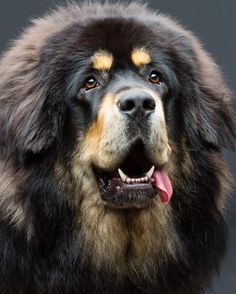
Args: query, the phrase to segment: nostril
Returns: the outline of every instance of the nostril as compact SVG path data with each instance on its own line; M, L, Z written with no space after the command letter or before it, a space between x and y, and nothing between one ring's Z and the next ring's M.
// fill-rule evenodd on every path
M145 111L154 110L156 106L155 100L152 98L146 98L145 100L144 98L143 104L143 108Z
M120 109L120 110L128 112L128 111L132 111L135 107L135 103L132 99L128 99L126 100L121 102L120 101L118 105Z

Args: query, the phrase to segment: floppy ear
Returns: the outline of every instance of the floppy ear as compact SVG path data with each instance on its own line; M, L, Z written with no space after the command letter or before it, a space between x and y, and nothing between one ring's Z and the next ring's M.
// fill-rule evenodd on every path
M15 146L19 150L24 151L32 151L33 153L37 153L48 148L58 135L58 129L59 111L57 105L51 105L50 97L47 96L47 91L45 83L41 81L38 75L38 69L35 61L26 54L15 56L11 51L2 61L0 68L0 75L2 75L2 79L0 83L0 140L7 145Z
M8 130L14 141L16 145L20 150L27 151L32 151L33 153L37 153L46 149L51 145L58 134L58 115L56 111L51 109L48 107L44 97L39 97L43 101L39 101L33 97L27 97L26 100L22 101L15 110L10 116L7 125Z
M12 105L7 101L5 105L0 105L2 108L0 116L2 131L1 129L1 134L5 137L4 139L9 143L14 144L16 148L22 151L32 151L33 153L37 153L46 149L51 145L58 134L58 112L47 107L44 97L37 97L38 93L35 93L21 101L20 101L18 105Z
M195 53L196 71L195 81L190 81L187 89L185 105L185 118L186 132L188 133L190 141L195 135L205 144L217 147L222 147L235 148L236 129L235 125L236 121L235 104L232 94L225 84L219 69L212 59L201 47L198 41L194 38L192 38L192 45Z

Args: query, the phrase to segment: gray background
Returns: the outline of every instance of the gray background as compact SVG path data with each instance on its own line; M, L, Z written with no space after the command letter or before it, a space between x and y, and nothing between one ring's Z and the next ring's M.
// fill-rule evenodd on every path
M152 7L170 15L181 22L187 28L193 31L202 41L206 49L211 52L215 59L222 69L226 79L232 90L236 91L236 21L235 17L236 7L236 0L230 0L158 0L148 2ZM8 47L11 39L15 38L29 22L29 19L38 16L52 8L57 4L65 4L65 1L42 0L0 0L0 52ZM236 254L235 250L236 246L236 192L233 192L228 208L227 217L227 221L230 232L230 239L228 252L222 267L220 277L215 280L214 287L214 293L219 294L232 294L236 293ZM224 151L225 157L230 164L234 173L236 179L236 156L232 152Z

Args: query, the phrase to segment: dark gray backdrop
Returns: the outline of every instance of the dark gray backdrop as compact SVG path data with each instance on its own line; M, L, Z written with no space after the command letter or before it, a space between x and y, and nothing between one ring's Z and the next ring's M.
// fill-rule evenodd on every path
M235 19L236 4L235 0L159 0L155 1L149 1L150 6L170 15L183 23L185 27L193 31L202 41L206 49L213 54L216 61L222 68L226 80L229 84L232 90L236 91L236 17ZM31 18L38 16L52 8L57 4L67 3L63 0L0 0L0 51L3 51L9 45L9 41L17 36L28 23ZM214 287L214 293L219 294L232 294L236 293L236 214L236 192L234 192L230 201L227 214L227 220L230 232L230 239L228 252L223 265L220 277L215 280ZM227 160L230 164L234 173L236 179L236 156L231 152L225 151L224 153Z

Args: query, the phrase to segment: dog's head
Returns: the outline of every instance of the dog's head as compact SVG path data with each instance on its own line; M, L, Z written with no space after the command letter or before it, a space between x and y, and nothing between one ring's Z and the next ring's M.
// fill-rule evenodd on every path
M1 82L0 119L3 150L25 168L38 170L38 175L42 173L42 161L46 172L53 174L71 199L77 203L80 213L78 217L86 243L97 253L96 260L100 255L105 259L119 259L131 234L133 241L133 247L140 256L147 256L146 248L135 237L139 226L143 228L144 239L151 244L152 256L163 246L160 251L175 254L177 235L171 217L174 205L164 206L162 202L168 203L173 192L187 191L183 198L176 196L179 205L192 189L196 192L199 173L205 176L205 170L198 171L203 164L195 165L207 154L217 153L221 147L232 146L232 141L235 137L231 93L225 85L218 68L207 53L203 50L197 39L178 25L162 15L153 15L138 6L130 5L125 12L121 6L111 6L105 9L99 6L82 10L77 7L68 8L35 23L6 55L1 62ZM125 230L122 212L126 208L132 215L134 207L140 209L132 219L137 219ZM118 234L112 241L108 241L112 230ZM194 187L190 188L190 176L194 181ZM110 252L104 257L104 248ZM195 197L186 202L198 201ZM97 244L92 244L96 235Z
M127 15L120 19L115 17L79 21L61 29L59 24L52 30L57 32L45 32L45 35L35 36L36 44L31 39L34 31L30 31L23 41L6 56L2 68L7 71L3 84L9 90L3 93L2 110L8 118L7 125L4 135L11 138L21 152L41 153L54 144L66 145L75 140L82 161L93 169L103 197L107 201L119 206L122 202L131 201L131 206L142 206L152 198L159 184L150 182L151 177L156 174L166 192L163 199L168 200L171 195L171 189L168 178L164 170L170 158L171 146L179 150L180 141L185 139L189 148L218 148L230 144L233 136L230 94L223 82L218 69L211 59L201 48L197 40L188 33L162 16L150 20L136 19ZM63 129L72 128L76 129L69 139L64 139ZM11 98L5 101L5 95Z

